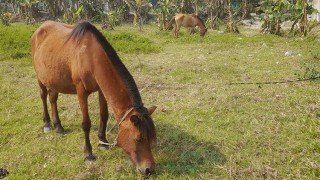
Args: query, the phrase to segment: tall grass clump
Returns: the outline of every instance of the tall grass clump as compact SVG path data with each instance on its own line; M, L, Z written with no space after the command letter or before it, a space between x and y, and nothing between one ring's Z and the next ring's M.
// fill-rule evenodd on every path
M149 39L140 35L135 34L127 32L113 33L109 31L104 31L104 35L108 41L112 44L116 51L119 51L125 53L154 53L159 52L161 48Z
M29 26L21 24L14 24L11 26L6 26L0 25L0 40L1 38L0 45L0 55L2 58L6 58L10 57L14 59L19 59L23 57L30 56L31 56L31 37L36 28L36 26Z

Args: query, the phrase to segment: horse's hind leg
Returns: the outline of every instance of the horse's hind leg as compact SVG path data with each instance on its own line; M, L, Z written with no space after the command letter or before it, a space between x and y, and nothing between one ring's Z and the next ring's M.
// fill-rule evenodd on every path
M56 127L56 132L61 134L65 133L65 131L61 124L60 118L59 118L57 106L58 92L54 90L50 89L49 90L49 98L51 105L52 112L52 116L54 127L55 129Z
M100 114L100 124L98 132L98 137L100 141L104 143L108 143L108 141L106 139L106 130L108 118L109 117L107 104L106 100L103 95L101 91L99 89L99 96ZM99 143L98 147L101 149L109 149L109 146L105 144Z
M49 114L48 112L47 101L48 92L46 87L39 81L38 82L40 89L40 95L42 100L43 106L43 117L44 125L43 129L45 133L49 132L52 128Z

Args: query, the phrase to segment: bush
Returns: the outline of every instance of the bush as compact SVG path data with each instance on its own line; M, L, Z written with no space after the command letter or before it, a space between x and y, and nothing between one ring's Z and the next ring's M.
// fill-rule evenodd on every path
M160 47L153 42L147 38L139 36L135 34L125 32L117 33L112 33L108 31L104 31L104 35L106 38L116 50L121 52L128 53L151 53L158 52L160 51Z
M1 14L1 21L3 25L8 26L10 25L10 19L12 14L7 12L8 13L5 13Z

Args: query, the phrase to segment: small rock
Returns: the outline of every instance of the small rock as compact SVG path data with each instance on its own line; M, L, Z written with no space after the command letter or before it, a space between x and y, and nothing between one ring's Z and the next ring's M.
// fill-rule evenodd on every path
M266 43L262 43L262 47L268 47Z
M169 111L165 108L162 108L161 111L162 112L166 112Z
M206 56L202 55L201 55L197 57L197 59L202 60L206 60L207 59Z
M294 52L288 51L285 53L285 56L289 56L294 54Z

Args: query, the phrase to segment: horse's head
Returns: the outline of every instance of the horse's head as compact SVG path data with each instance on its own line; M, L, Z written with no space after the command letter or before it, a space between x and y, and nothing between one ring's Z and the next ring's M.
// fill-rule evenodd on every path
M152 142L156 141L156 134L154 125L150 115L155 111L156 107L154 106L144 113L139 113L135 110L127 116L125 120L121 124L119 128L119 132L117 142L120 147L129 155L132 161L136 166L137 170L139 170L143 175L148 176L154 172L155 168L155 162L152 153L151 148Z
M204 37L205 33L207 32L207 28L202 28L204 29L200 29L200 36Z

